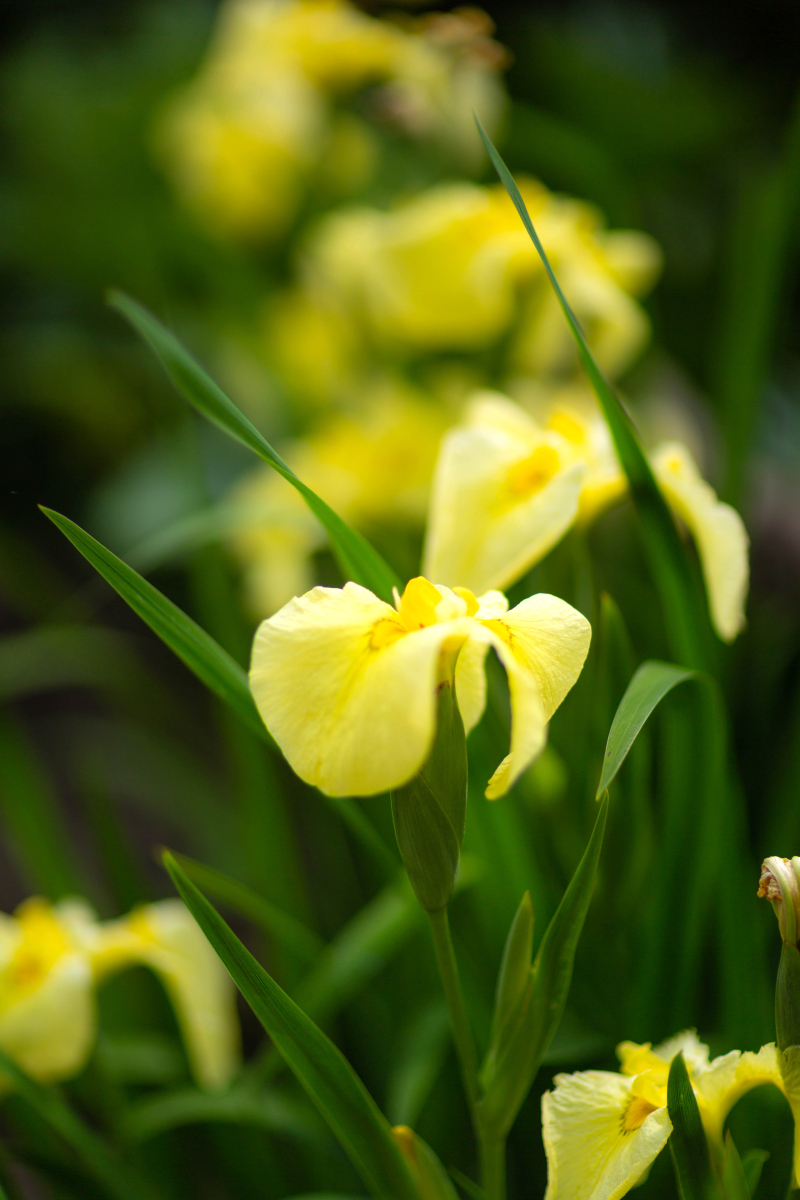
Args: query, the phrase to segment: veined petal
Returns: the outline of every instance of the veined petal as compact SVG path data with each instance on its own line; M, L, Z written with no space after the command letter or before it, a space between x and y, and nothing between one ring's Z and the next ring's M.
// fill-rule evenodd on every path
M687 449L679 443L666 443L657 449L651 460L655 475L670 505L687 526L695 541L702 566L713 625L723 641L732 641L744 626L744 610L749 578L748 553L749 539L740 515L731 506L718 500L712 488L701 477Z
M168 993L182 1032L193 1074L201 1086L212 1088L225 1086L235 1074L240 1061L239 1032L234 989L230 978L194 919L181 901L176 899L163 901L136 909L126 917L105 923L95 944L94 963L96 976L102 977L125 966L144 963L159 975Z
M401 626L397 612L361 586L349 582L343 589L318 587L293 601L259 627L254 645L250 681L254 698L264 721L299 777L330 795L367 795L382 792L407 782L426 761L435 733L437 667L441 646L448 637L467 636L474 622L464 618L408 632Z
M548 1163L548 1185L545 1200L617 1200L633 1187L666 1144L672 1129L666 1107L652 1110L631 1094L632 1080L616 1073L590 1071L555 1077L555 1091L546 1093L542 1100L543 1136Z
M542 431L520 411L518 420L531 426L526 440L510 426L473 425L452 430L443 441L435 472L423 571L427 577L470 588L476 594L512 583L551 549L576 519L585 466L562 447L558 435Z
M775 1043L769 1043L756 1053L734 1051L715 1059L703 1068L693 1070L691 1075L704 1125L709 1136L721 1141L725 1119L736 1102L748 1091L763 1084L775 1084L781 1091L785 1090L779 1066Z
M480 622L488 633L508 676L512 716L511 751L492 776L486 791L487 798L494 799L504 795L545 744L547 723L577 679L589 649L591 626L582 614L558 598L545 594L539 594L525 600L501 618Z

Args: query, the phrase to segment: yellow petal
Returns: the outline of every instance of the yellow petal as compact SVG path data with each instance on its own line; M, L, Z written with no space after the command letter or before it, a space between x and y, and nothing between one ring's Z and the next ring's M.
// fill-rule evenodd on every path
M359 585L349 583L342 589L318 587L292 602L259 627L254 645L250 678L252 693L265 723L299 777L330 795L368 795L385 791L409 780L427 759L435 732L435 694L440 647L449 636L469 634L471 620L450 621L407 633L396 610Z
M734 1051L715 1059L704 1067L693 1070L691 1075L704 1125L709 1136L721 1142L724 1123L730 1110L743 1095L753 1088L765 1084L773 1084L783 1091L784 1086L779 1067L775 1043L769 1043L756 1053Z
M428 577L453 585L463 585L478 594L513 582L551 549L576 519L584 468L557 434L543 431L519 409L506 400L507 422L457 428L444 437L435 472L423 569Z
M0 1015L0 1048L32 1076L42 1082L52 1082L68 1078L80 1070L88 1057L96 1027L96 1015L92 987L92 970L87 956L78 951L71 951L61 956L38 987L4 1009Z
M666 1144L672 1129L666 1107L653 1111L631 1094L631 1080L615 1073L591 1071L555 1077L555 1091L546 1093L542 1101L543 1135L548 1163L548 1185L545 1200L617 1200L633 1187Z
M200 1085L209 1088L226 1086L239 1066L239 1027L233 985L227 973L191 914L180 900L166 900L134 910L128 917L105 923L95 945L95 971L101 975L137 963L147 965L159 975L172 1002L184 1040L193 1074Z
M703 571L712 620L718 634L725 641L731 642L745 625L744 609L749 577L748 554L749 539L740 515L732 507L718 500L713 490L701 477L687 449L679 443L667 443L658 448L651 459L654 472L667 501L688 528L695 541Z
M490 643L485 639L472 636L463 644L458 657L455 674L456 694L466 734L470 732L478 722L485 708L486 692L485 659ZM500 591L490 591L480 597L476 615L479 620L497 619L504 616L508 609L508 601Z
M503 617L483 622L508 676L512 717L511 744L510 752L493 775L486 790L486 798L493 799L505 794L546 743L547 723L579 676L588 652L591 635L590 623L579 612L558 598L544 593L526 599Z

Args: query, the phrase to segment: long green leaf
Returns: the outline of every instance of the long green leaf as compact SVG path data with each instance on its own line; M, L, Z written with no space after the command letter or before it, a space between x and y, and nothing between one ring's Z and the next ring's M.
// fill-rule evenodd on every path
M589 843L562 900L541 941L524 998L520 1005L517 1023L496 1049L495 1063L482 1100L479 1105L479 1119L483 1127L502 1137L511 1127L561 1019L569 991L576 948L590 901L606 823L609 798L606 794L597 816Z
M751 1200L751 1193L743 1164L730 1132L727 1131L725 1139L725 1152L722 1173L722 1181L725 1200Z
M608 789L619 771L639 732L654 709L667 693L681 682L696 677L696 672L667 663L655 661L647 661L640 666L632 678L615 715L608 737L604 755L602 771L596 794L597 800Z
M177 390L203 415L224 431L250 449L288 481L302 496L311 510L326 530L345 576L367 587L387 601L391 601L393 586L399 586L400 580L364 537L348 525L315 493L297 477L288 465L214 381L206 373L173 334L140 304L122 292L111 291L108 302L126 317L155 353Z
M234 709L252 732L268 742L272 741L258 713L250 693L245 672L223 648L177 606L120 559L67 517L43 507L42 511L65 535L107 582L200 679L215 694Z
M140 1177L130 1163L122 1163L108 1149L103 1141L84 1124L53 1088L46 1088L34 1081L0 1050L0 1070L12 1083L15 1090L74 1152L86 1171L101 1187L105 1193L116 1200L155 1200L158 1194L149 1182Z
M304 924L239 881L213 867L177 853L173 855L190 879L216 899L247 918L282 945L291 950L301 959L309 963L317 959L325 946L321 938Z
M708 622L701 617L703 606L697 581L691 571L672 516L658 487L632 421L611 385L596 362L577 319L565 297L534 227L521 194L508 169L478 121L480 135L491 161L507 191L541 259L576 342L580 359L603 411L643 526L645 550L661 596L663 612L675 656L695 667L705 667L708 657Z
M668 1081L668 1113L673 1126L670 1145L682 1200L709 1200L718 1191L714 1186L707 1143L696 1099L689 1078L682 1054L678 1053L672 1061Z
M376 1197L391 1200L419 1200L411 1176L392 1138L388 1123L341 1052L284 992L250 954L206 899L191 882L172 857L166 854L165 864L180 894L256 1015L323 1116L367 1186Z

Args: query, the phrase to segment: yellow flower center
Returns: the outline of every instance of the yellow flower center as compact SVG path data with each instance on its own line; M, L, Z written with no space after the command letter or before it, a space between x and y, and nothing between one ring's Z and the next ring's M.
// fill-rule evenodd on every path
M461 616L474 616L479 607L477 599L469 589L457 587L450 590L466 607L466 611L451 597L443 596L435 586L421 576L408 581L401 598L395 593L397 614L384 617L377 621L370 635L370 648L376 650L384 649L407 634ZM459 648L464 640L457 639ZM452 649L446 642L444 648Z
M19 907L15 915L22 933L22 938L0 981L2 992L0 1007L5 1007L33 992L41 985L60 957L70 949L70 943L61 925L54 915L51 907L44 899L32 898Z
M539 446L526 458L515 464L509 471L506 482L508 489L516 499L525 498L541 490L553 477L558 471L560 464L559 454L553 447L545 444Z
M555 409L550 416L547 427L562 436L568 441L576 445L582 444L586 439L586 427L580 419L566 409Z
M622 1133L629 1133L638 1129L652 1112L657 1111L657 1107L641 1096L634 1096L628 1105L623 1116L622 1125Z

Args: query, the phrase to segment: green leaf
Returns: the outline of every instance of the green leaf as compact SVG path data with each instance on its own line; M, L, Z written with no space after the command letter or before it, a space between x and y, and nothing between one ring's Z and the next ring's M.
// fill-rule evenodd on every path
M451 1180L434 1151L413 1130L406 1126L398 1126L393 1131L394 1137L401 1149L408 1164L417 1186L421 1200L459 1200Z
M255 960L169 854L164 855L165 864L180 894L252 1009L323 1116L367 1186L376 1197L392 1200L419 1200L413 1181L391 1134L390 1127L348 1062L337 1048L285 993Z
M534 924L534 914L529 891L526 892L511 924L498 977L489 1047L481 1075L482 1080L490 1078L496 1056L509 1023L517 1014L517 1010L524 997L530 977Z
M324 948L324 943L320 937L305 925L239 881L215 868L178 853L174 853L174 857L190 879L216 899L247 918L282 945L307 962L315 962Z
M599 810L589 843L561 902L542 939L530 975L515 1027L509 1031L497 1053L495 1065L479 1108L481 1125L498 1137L508 1132L532 1083L539 1066L561 1020L570 986L575 953L590 901L606 823L608 799L606 794Z
M654 709L667 693L681 682L696 677L696 672L658 661L649 661L642 664L634 675L618 707L608 736L601 775L596 794L598 800L608 788L616 776L642 727Z
M415 1017L397 1044L393 1055L394 1065L387 1084L387 1111L392 1124L415 1124L444 1063L451 1041L449 1014L445 1002L437 1000L424 1007Z
M672 1061L668 1081L668 1111L673 1127L670 1143L680 1194L683 1200L708 1200L717 1193L712 1176L708 1148L696 1099L691 1085L682 1054L678 1053Z
M388 602L392 600L392 587L400 585L400 580L364 537L344 522L327 504L299 479L273 448L212 379L206 373L173 334L140 304L122 292L111 291L108 302L126 317L159 358L168 376L178 390L201 414L251 450L280 474L302 495L308 506L326 530L345 577L360 583Z
M521 194L508 169L478 121L480 135L491 161L507 191L541 259L576 342L580 359L603 411L643 526L645 551L661 595L663 612L674 655L696 667L705 666L707 659L708 620L700 616L704 607L697 580L691 571L671 513L658 487L630 416L596 362L575 316L563 293L532 222Z
M199 1124L215 1123L251 1126L266 1132L307 1142L319 1137L322 1128L314 1111L304 1112L298 1103L286 1095L243 1087L234 1087L224 1092L210 1092L189 1088L149 1096L127 1107L121 1122L121 1133L132 1141L142 1143L169 1130Z
M27 1075L6 1055L0 1050L0 1070L11 1082L15 1090L38 1115L73 1151L86 1171L101 1187L106 1194L116 1200L154 1200L159 1195L148 1181L143 1179L129 1162L122 1163L109 1150L101 1139L82 1122L55 1089L42 1086Z
M770 1156L770 1152L757 1148L753 1148L746 1151L741 1157L742 1166L750 1196L753 1196L759 1183L763 1167Z
M728 1130L725 1139L725 1151L722 1172L722 1183L725 1200L751 1200L751 1195L743 1165L731 1134Z
M251 731L267 742L274 744L257 711L250 692L245 672L223 648L177 606L120 559L68 518L42 506L42 511L65 535L109 584L212 692L234 709Z

